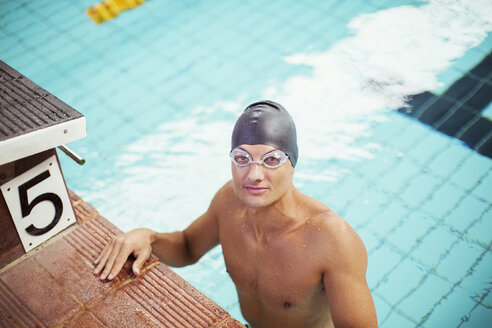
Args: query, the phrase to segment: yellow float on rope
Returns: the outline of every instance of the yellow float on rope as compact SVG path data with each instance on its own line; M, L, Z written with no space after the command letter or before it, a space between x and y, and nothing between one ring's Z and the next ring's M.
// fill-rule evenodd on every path
M142 4L146 0L103 0L102 2L94 4L86 10L86 14L97 24L103 23L116 17L122 11L134 8Z

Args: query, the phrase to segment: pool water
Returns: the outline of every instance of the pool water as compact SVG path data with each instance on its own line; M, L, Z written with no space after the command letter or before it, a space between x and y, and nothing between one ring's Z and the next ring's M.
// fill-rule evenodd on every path
M104 24L96 25L83 13L93 2L85 0L61 2L4 0L0 2L0 58L86 116L88 137L70 145L87 159L83 168L60 154L68 186L94 205L103 215L125 231L143 226L162 231L183 229L206 209L216 190L230 179L229 142L234 122L246 104L267 98L281 102L291 113L297 123L300 153L294 181L299 189L329 205L355 228L365 243L369 255L368 282L375 301L380 327L491 327L492 317L492 162L490 157L477 151L492 133L486 129L484 141L476 147L467 146L458 136L451 137L416 119L395 110L411 104L412 96L428 92L457 106L477 93L478 87L453 98L446 91L492 53L492 6L490 1L279 1L250 1L150 0ZM197 265L175 270L238 319L242 320L234 287L226 273L220 246L208 253ZM470 110L486 124L492 117L490 97L483 107ZM487 75L472 78L485 90L492 87L490 65ZM469 126L459 127L466 132Z

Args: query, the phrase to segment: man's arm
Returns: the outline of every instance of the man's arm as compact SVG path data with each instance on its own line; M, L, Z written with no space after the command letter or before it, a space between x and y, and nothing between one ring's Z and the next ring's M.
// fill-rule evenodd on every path
M374 303L366 281L367 259L367 253L362 241L353 229L345 221L337 224L334 242L331 246L330 254L332 254L328 268L324 274L323 280L328 298L333 323L336 328L366 328L377 327L377 318Z
M94 263L96 267L94 271L95 276L101 272L100 279L102 280L107 279L111 280L116 276L123 266L130 254L134 255L136 259L132 267L134 273L138 275L144 262L148 259L152 251L164 263L171 266L183 266L195 263L209 250L219 243L218 222L216 200L220 191L219 191L212 202L207 212L194 221L190 226L183 231L179 231L168 233L158 233L148 229L136 229L124 234L119 235L112 239L105 247Z
M218 222L216 214L211 205L208 211L197 219L188 227L184 231L156 234L155 240L153 247L154 254L164 263L171 266L180 267L195 263L207 252L219 243L218 232Z

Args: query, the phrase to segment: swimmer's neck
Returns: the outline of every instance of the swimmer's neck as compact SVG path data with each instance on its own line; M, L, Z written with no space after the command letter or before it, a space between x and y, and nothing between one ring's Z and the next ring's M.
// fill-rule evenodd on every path
M268 206L259 208L246 208L246 216L252 227L258 240L263 239L267 236L274 236L295 229L305 222L304 217L299 211L298 197L297 193L300 193L294 188L276 202Z

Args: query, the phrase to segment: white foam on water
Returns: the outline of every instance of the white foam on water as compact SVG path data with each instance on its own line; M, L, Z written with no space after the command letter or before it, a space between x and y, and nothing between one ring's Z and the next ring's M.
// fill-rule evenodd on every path
M294 65L305 65L313 68L310 76L293 76L286 81L273 84L264 92L265 97L279 101L292 113L298 127L299 143L302 155L308 158L333 158L353 160L371 157L371 152L355 141L359 138L369 135L371 121L382 119L379 113L405 106L408 95L416 94L429 90L434 90L440 87L437 75L451 66L454 60L463 56L467 50L480 44L492 29L492 1L466 1L434 0L419 7L401 6L359 16L351 20L348 26L352 35L339 41L326 51L317 53L298 53L285 57L286 61Z

